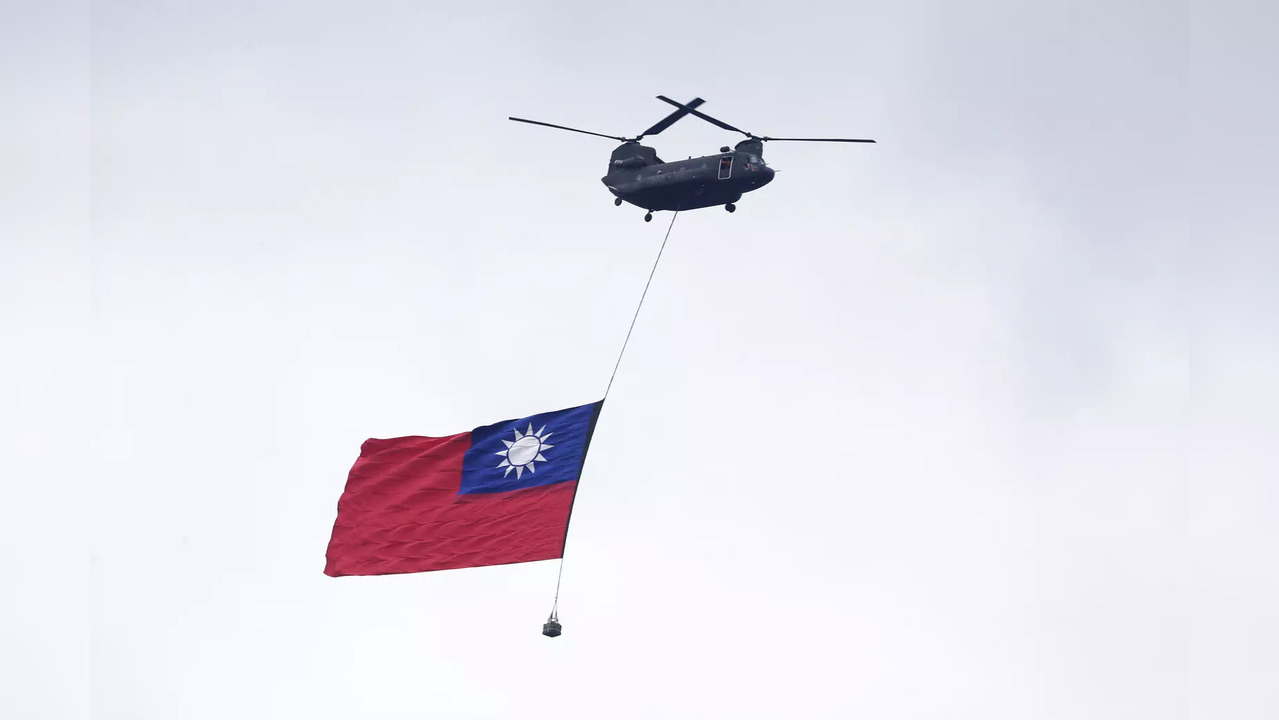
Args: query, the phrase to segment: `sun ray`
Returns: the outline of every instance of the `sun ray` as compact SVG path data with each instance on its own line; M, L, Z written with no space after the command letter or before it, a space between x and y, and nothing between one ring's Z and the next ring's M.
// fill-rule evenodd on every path
M513 441L509 441L504 439L502 441L506 446L508 450L515 444Z
M540 453L538 453L533 462L547 462L546 458ZM530 469L532 466L530 463Z

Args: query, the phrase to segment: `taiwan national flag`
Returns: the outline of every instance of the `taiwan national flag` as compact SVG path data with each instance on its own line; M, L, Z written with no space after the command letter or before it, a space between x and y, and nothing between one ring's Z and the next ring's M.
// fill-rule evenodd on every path
M346 482L328 548L325 574L332 576L397 574L536 561L562 557L569 518L584 460L603 401L497 423L447 437L416 436L366 440Z

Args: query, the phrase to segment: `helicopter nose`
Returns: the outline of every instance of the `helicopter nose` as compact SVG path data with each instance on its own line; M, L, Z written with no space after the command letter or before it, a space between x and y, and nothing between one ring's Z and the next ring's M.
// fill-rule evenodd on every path
M761 165L755 169L755 173L756 179L760 186L767 184L775 177L775 170L770 167L765 165Z

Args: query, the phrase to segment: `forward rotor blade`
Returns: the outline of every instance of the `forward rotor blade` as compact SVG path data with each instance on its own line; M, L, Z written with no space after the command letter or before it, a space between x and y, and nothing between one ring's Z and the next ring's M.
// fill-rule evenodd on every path
M624 142L629 139L622 137L602 134L544 122L513 117L507 119L514 121L560 129L584 134L613 139Z
M658 134L689 113L691 109L699 106L705 102L702 98L695 98L694 99L648 129L641 133L640 137Z
M700 118L719 127L733 132L737 132L750 137L754 137L753 135L698 111L687 105L683 105L664 96L659 96L656 97L661 100L684 110L688 113Z
M797 141L820 142L839 142L862 143L877 143L872 139L856 139L834 138L783 138L763 137L759 140L768 141Z

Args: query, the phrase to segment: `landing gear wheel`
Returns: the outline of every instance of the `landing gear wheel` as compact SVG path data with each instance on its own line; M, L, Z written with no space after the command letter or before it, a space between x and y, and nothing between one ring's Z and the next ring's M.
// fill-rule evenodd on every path
M735 213L736 207L733 203L729 203L725 205L726 211L730 213Z
M644 221L647 222L651 222L653 216L651 212L648 212L644 217Z
M615 206L619 206L622 204L623 200L620 198L616 198L614 201Z

